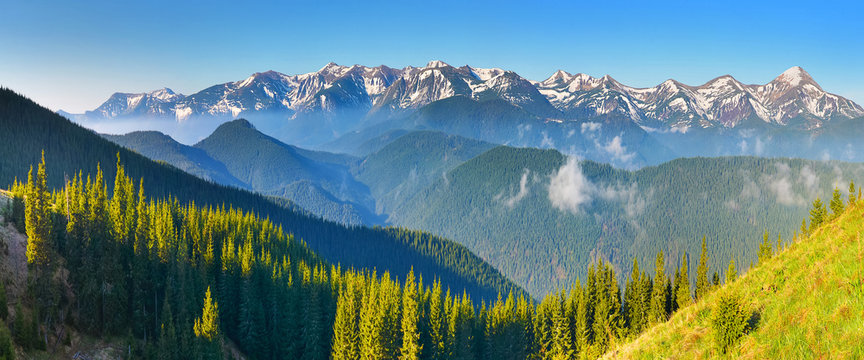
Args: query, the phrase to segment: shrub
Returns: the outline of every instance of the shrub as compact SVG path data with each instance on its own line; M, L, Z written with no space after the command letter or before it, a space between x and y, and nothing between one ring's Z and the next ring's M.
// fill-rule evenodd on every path
M745 334L748 317L739 297L733 294L727 294L720 296L719 301L716 307L713 311L712 321L715 334L715 340L718 350L722 353L726 353L731 346L740 338Z
M4 323L0 322L0 360L15 360L15 354L10 333L8 329Z

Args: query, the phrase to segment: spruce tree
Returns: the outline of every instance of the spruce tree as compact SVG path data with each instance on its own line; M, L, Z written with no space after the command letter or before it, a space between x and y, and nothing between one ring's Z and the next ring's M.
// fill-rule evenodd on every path
M710 289L710 285L708 281L708 274L709 270L708 265L707 244L706 237L703 235L701 250L698 267L697 267L696 290L696 300L698 300L705 296Z
M844 211L845 207L844 202L841 196L840 189L834 188L832 196L832 200L830 202L831 215L830 218L833 219L839 216Z
M726 285L737 278L737 272L734 259L733 257L730 261L727 271L726 276Z
M420 337L418 325L419 320L418 297L418 290L415 281L414 273L412 268L407 277L402 296L402 320L401 324L402 336L402 345L399 351L400 355L399 360L419 360L421 350Z
M334 331L331 358L336 359L356 360L359 359L359 334L358 317L359 313L358 304L355 287L356 280L349 278L347 286L340 293L337 305L336 315L334 325Z
M664 271L664 258L663 253L661 250L657 256L655 264L655 276L653 282L653 287L651 293L651 299L649 315L649 323L653 324L666 321L667 317L666 305L667 297L667 280Z
M826 210L823 203L818 196L814 201L812 205L812 209L810 211L810 224L809 228L810 232L819 227L826 219Z
M197 337L204 338L209 341L216 339L219 333L218 326L218 303L212 299L210 288L209 285L205 294L203 307L201 316L195 319L194 328L194 332Z
M443 304L441 283L439 279L433 283L433 288L429 302L429 335L431 347L426 353L430 355L429 359L437 360L446 358L446 322Z
M856 188L854 182L855 181L850 181L848 199L848 204L850 207L854 205L856 201L856 197L855 192L856 194Z
M42 159L38 167L37 173L35 179L32 166L28 175L28 182L26 187L25 204L25 221L27 237L26 255L28 264L32 265L35 269L43 270L48 265L50 258L50 236L51 226L49 196L47 188L47 179L45 171L45 165L44 152L43 150Z
M680 271L680 279L676 295L677 308L681 309L692 303L692 301L689 283L689 274L686 253L682 257L682 263ZM697 294L698 292L698 281L697 277Z

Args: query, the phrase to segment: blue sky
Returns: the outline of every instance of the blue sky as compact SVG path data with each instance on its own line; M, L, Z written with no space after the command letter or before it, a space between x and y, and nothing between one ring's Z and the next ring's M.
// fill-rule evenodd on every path
M506 68L534 80L542 80L558 69L598 76L609 74L627 85L644 87L653 86L671 77L694 86L727 73L746 83L765 83L795 64L803 67L827 90L864 104L864 25L861 2L686 1L674 2L531 1L522 3L502 1L321 1L277 2L163 1L88 1L0 0L0 84L22 93L50 108L78 112L96 107L115 91L140 92L166 87L188 94L214 84L243 79L252 73L269 69L291 74L315 71L327 63L402 66L421 66L433 58L457 65Z

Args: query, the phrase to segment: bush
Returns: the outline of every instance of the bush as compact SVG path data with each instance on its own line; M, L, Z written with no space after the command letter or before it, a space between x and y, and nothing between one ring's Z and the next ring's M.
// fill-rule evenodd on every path
M15 360L15 354L10 333L8 329L4 323L0 322L0 360Z
M740 338L744 335L746 330L748 317L739 297L733 294L725 294L720 297L717 305L713 312L712 321L715 334L715 340L718 350L722 353L726 353L731 346Z

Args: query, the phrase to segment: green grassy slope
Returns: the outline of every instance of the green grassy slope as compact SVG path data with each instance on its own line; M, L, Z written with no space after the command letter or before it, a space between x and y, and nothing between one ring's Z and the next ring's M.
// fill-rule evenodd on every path
M782 231L784 238L790 237L806 213L811 198L828 195L833 186L848 187L848 180L864 177L864 168L859 164L788 159L770 159L743 157L681 159L631 172L588 161L566 168L567 158L556 151L499 147L467 161L391 212L391 219L398 225L432 231L463 243L537 296L570 284L585 271L593 258L600 257L611 260L620 274L628 274L634 255L643 264L652 263L657 251L663 250L668 259L679 259L686 252L693 263L700 250L702 235L707 236L711 270L725 269L728 259L734 256L744 265L754 260L765 229L775 237ZM586 181L581 183L565 176L563 180L575 182L567 190L571 195L554 195L557 201L562 197L583 198L577 207L554 206L550 197L551 179L563 170L568 175L581 174ZM673 273L678 261L667 261L667 270Z
M747 311L755 321L755 328L732 347L728 357L753 359L864 358L864 238L864 208L860 201L839 217L816 230L810 237L800 240L738 279L716 290L701 301L678 312L666 323L655 326L630 343L620 344L607 354L607 358L638 359L697 359L721 357L714 345L715 334L710 321L712 312L720 296L732 293L741 297Z

